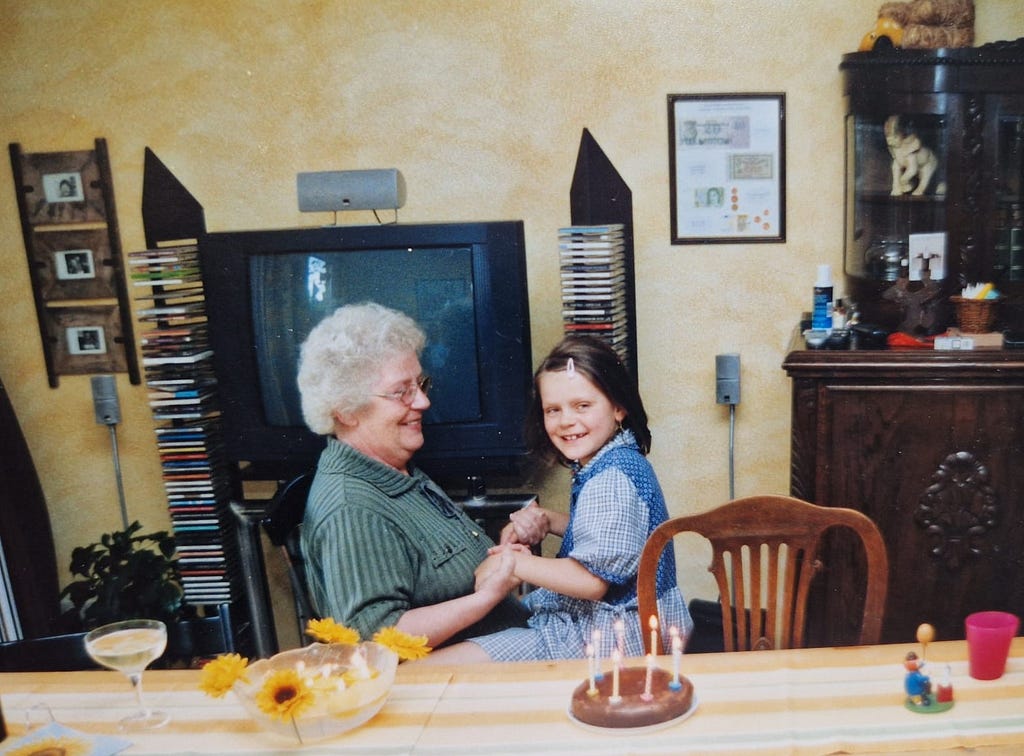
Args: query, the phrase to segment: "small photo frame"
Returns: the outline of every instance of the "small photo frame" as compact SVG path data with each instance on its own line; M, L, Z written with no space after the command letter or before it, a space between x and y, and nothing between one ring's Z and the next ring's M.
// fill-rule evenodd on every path
M43 153L20 153L22 185L17 188L24 194L28 223L33 226L55 224L105 222L107 215L100 172L95 150Z
M60 280L90 279L96 277L94 258L92 249L71 249L54 252L56 277Z
M113 299L117 297L116 270L110 248L109 238L104 229L80 229L64 231L37 231L33 232L30 254L33 282L44 302L53 302L77 299Z
M99 355L108 353L103 326L74 326L65 329L65 341L67 345L67 350L70 355Z
M59 375L104 373L109 372L128 372L127 358L119 312L117 305L92 305L86 306L45 307L46 335L52 346L54 374Z
M85 198L82 182L82 176L80 172L67 172L63 173L42 174L43 195L48 203L71 202L82 202Z
M669 157L671 208L671 244L785 242L785 94L668 94Z

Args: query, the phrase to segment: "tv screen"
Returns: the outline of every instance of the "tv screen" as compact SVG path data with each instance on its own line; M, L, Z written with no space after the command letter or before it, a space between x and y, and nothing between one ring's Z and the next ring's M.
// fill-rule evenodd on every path
M282 479L312 467L325 441L304 428L296 379L299 348L314 325L342 304L373 301L405 312L420 324L428 338L420 363L433 380L430 408L424 418L425 444L415 461L442 483L470 476L517 476L525 453L522 426L531 387L531 354L522 221L451 224L421 224L215 233L204 238L200 245L213 363L220 389L226 452L232 462L245 463L254 477Z

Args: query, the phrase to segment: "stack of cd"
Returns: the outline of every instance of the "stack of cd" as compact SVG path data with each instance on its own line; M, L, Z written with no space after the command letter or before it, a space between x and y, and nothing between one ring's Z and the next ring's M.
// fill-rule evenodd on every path
M564 333L587 334L602 338L616 350L624 362L628 363L625 251L623 224L564 227L559 230L560 268Z
M138 298L150 303L137 311L138 320L147 328L139 337L150 406L157 424L156 434L169 510L177 547L178 565L183 584L185 601L193 605L232 602L234 584L240 584L240 569L230 503L232 483L220 440L216 382L211 365L212 352L208 346L205 301L195 244L139 251L129 254L130 278L134 286L144 290Z

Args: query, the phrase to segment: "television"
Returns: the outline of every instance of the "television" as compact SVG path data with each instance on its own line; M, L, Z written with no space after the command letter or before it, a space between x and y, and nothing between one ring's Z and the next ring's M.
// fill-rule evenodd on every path
M413 461L442 485L455 485L459 479L498 477L510 486L523 471L526 453L523 425L532 385L532 360L523 221L480 222L347 226L209 233L199 241L213 370L217 380L225 455L253 479L284 480L313 467L326 441L304 425L296 379L299 348L314 325L343 304L371 301L403 311L420 324L428 338L421 360L424 372L432 377L431 406L424 416L424 445Z

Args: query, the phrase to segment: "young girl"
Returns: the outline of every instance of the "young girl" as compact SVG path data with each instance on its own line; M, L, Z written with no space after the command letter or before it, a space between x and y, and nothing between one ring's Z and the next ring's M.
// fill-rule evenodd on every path
M434 653L428 659L438 662L575 658L585 656L588 644L596 643L596 652L605 659L618 646L625 656L643 656L643 633L649 633L648 618L638 618L636 581L641 551L651 531L668 518L663 495L651 465L645 457L652 443L646 414L634 380L611 347L595 337L570 336L555 347L534 374L534 397L527 423L527 437L532 450L548 460L557 460L573 469L568 515L533 506L516 513L503 533L501 542L478 570L478 576L493 568L493 560L513 556L515 577L537 587L523 599L533 614L528 626L479 637ZM658 587L661 639L675 626L685 641L693 624L676 583L674 554L670 544L659 563ZM556 558L533 555L526 544L539 542L548 532L564 537Z

